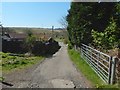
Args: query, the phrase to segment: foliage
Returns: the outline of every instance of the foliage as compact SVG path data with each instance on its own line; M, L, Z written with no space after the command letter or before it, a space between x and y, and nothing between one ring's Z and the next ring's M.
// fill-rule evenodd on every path
M60 18L60 23L62 26L62 27L66 29L68 25L68 22L66 20L66 16L62 16L61 20Z
M27 32L27 37L25 41L25 42L27 49L28 47L29 53L32 53L32 49L34 45L35 41L36 43L36 38L30 30Z
M8 52L16 54L21 54L19 55L24 54L26 54L28 56L35 55L42 56L40 55L45 56L47 54L51 55L55 53L55 52L59 50L60 46L59 46L58 42L55 41L51 42L48 41L44 42L40 41L36 41L33 43L32 44L31 48L30 46L29 48L29 44L28 44L23 41L5 41L1 43L3 44L2 48L3 50L2 51L7 53ZM6 57L4 54L3 57Z
M81 43L88 44L93 44L93 41L97 47L103 47L107 49L109 49L115 47L116 47L116 42L118 45L118 41L120 38L120 19L120 4L118 2L114 3L109 2L107 3L103 2L97 3L89 3L73 2L72 1L70 11L69 9L67 17L68 27L67 27L70 43L77 46L80 46ZM107 45L108 47L108 48L106 47Z
M70 42L69 40L68 43L68 49L72 49L73 47L73 46Z
M6 52L7 54L7 52L16 53L23 53L21 54L28 52L28 49L24 46L27 44L23 44L26 42L22 41L9 41L3 40L2 43L2 52Z
M100 32L92 30L92 34L93 40L94 45L97 46L102 49L106 49L107 50L108 49L117 48L119 44L119 42L118 42L120 39L116 37L118 37L117 33L118 35L118 31L116 23L113 18L112 18L108 26L104 31L105 32Z
M68 39L64 39L63 43L66 44L68 44Z
M57 42L53 40L51 41L53 42L48 42L44 43L40 42L39 41L35 43L33 48L32 49L32 53L35 55L40 55L44 56L48 55L52 55L60 49L60 47L58 43L59 42Z
M4 81L4 77L0 77L0 82Z

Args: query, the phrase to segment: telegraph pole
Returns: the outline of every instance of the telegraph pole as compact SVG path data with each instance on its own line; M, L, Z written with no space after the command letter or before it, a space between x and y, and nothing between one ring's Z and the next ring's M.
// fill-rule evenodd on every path
M1 34L2 32L1 36L2 35L4 34L3 29L2 23L0 22Z
M53 37L54 33L53 35L54 26L52 26L52 39Z
M1 36L0 41L0 51L2 51L2 41L3 31L3 27L1 21L0 24L0 30L1 28L0 33L0 38ZM1 74L1 73L0 72L0 74Z

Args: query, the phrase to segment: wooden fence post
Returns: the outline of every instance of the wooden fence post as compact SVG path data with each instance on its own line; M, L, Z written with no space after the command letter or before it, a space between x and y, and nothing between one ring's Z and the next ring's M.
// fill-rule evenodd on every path
M115 76L116 66L116 62L117 58L115 57L112 58L112 62L111 73L111 84L115 83Z
M116 81L118 84L119 89L120 87L120 59L118 58L117 57L117 62L116 67L117 71L116 69L116 78L117 80Z
M117 57L120 58L120 49L118 49Z
M80 49L81 53L80 51L82 58L83 56L82 45Z

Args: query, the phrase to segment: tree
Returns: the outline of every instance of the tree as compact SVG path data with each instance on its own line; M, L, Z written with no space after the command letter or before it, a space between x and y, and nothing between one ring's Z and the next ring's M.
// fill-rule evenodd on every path
M28 47L28 52L29 52L31 56L32 52L32 49L34 45L35 41L36 43L36 38L30 30L27 31L27 37L25 41L27 49Z
M68 24L68 28L69 38L70 39L72 44L74 44L78 46L80 46L80 43L86 43L86 44L90 42L90 36L89 38L87 37L91 35L87 34L90 33L90 29L89 27L90 23L88 19L89 19L88 17L89 13L89 9L91 9L88 5L87 7L88 3L79 3L81 2L77 3L73 2L71 5L71 10L70 8L69 13L67 17Z
M112 17L111 20L108 26L104 31L105 32L100 32L92 30L92 34L93 40L94 45L102 49L106 49L106 50L114 48L117 48L118 47L120 42L120 38L118 38L118 32L119 32L116 23Z
M62 17L59 22L60 22L60 23L65 30L67 29L68 23L66 19L66 16L62 16Z
M62 28L62 33L63 33L62 37L64 40L64 42L68 42L68 36L67 38L68 34L66 31L68 26L68 23L66 19L66 16L62 16L61 20L60 18L60 23L63 29Z
M96 36L99 36L99 40L103 40L104 32L110 31L106 29L109 27L113 28L116 27L115 30L115 37L114 36L114 34L112 37L108 37L110 38L112 42L116 40L119 40L120 38L120 20L120 4L116 2L116 3L109 2L109 3L102 2L100 3L89 3L73 2L72 1L70 11L69 9L67 17L68 27L67 27L70 43L71 41L71 44L79 46L82 44L80 43L88 44L92 44L94 42L96 38L93 38L93 34L92 30L94 30L98 35ZM104 42L99 42L102 43L98 45L102 45L106 46ZM109 43L112 43L110 42L108 42L111 46L114 47L114 45ZM113 40L114 37L118 39ZM113 18L113 21L110 19Z

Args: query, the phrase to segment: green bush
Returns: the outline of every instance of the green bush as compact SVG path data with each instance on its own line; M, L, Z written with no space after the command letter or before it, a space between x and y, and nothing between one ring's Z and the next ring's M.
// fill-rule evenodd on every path
M92 29L92 33L93 41L94 45L103 50L105 49L106 50L110 49L117 48L118 45L119 47L119 42L120 40L118 36L119 35L118 32L119 34L118 30L119 31L117 27L116 23L112 18L111 21L108 26L104 31L105 32L100 32L93 30Z
M25 61L21 61L20 64L23 65L27 64L27 62Z
M2 58L7 58L5 57L9 56L9 53L6 53L0 52L0 56L1 54Z
M5 78L4 77L0 77L0 81L4 81Z
M69 41L68 43L68 49L72 49L73 47L73 46Z
M66 44L68 44L68 40L66 39L64 39L63 43Z

